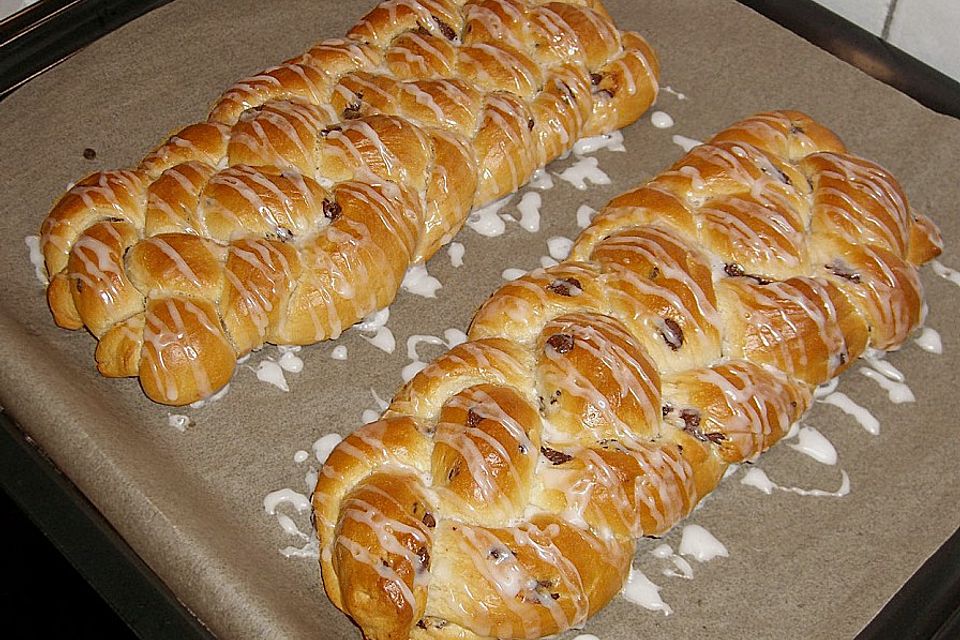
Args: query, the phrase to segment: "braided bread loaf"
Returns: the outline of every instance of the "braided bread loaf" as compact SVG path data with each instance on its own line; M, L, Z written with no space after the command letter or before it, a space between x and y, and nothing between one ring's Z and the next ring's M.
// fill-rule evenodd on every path
M800 112L775 112L753 116L726 129L648 183L610 201L576 241L569 260L504 285L481 306L470 325L469 341L440 356L402 388L380 421L362 427L331 452L312 495L324 586L333 603L353 617L368 638L537 638L580 625L618 592L627 576L638 537L664 534L718 484L728 465L753 460L785 434L810 406L813 387L840 373L868 348L895 349L922 320L922 294L916 267L941 251L939 232L929 220L911 210L897 182L880 166L848 154L836 136Z
M48 301L58 326L88 329L99 341L95 360L105 376L138 376L145 393L156 402L180 406L208 396L229 383L239 357L267 343L304 345L335 337L366 314L390 304L410 263L426 260L461 228L470 209L516 190L536 169L571 149L576 139L609 131L634 121L656 98L658 61L641 35L617 31L599 0L570 0L543 3L521 0L386 0L370 12L341 40L323 41L302 55L236 84L218 99L207 121L185 127L145 158L136 169L94 173L61 197L42 225L41 245L49 278Z

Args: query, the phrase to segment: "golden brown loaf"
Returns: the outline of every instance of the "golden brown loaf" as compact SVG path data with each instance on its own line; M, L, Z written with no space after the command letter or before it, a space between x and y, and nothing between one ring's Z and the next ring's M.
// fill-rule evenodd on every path
M60 199L41 226L41 246L50 279L48 301L58 326L88 329L99 341L96 357L99 371L108 376L138 376L145 393L160 404L183 405L208 396L229 383L239 357L267 343L304 345L334 337L367 314L392 302L408 266L429 257L459 230L471 209L518 189L536 169L571 149L576 139L609 131L633 122L656 99L658 60L641 35L617 31L599 0L528 1L517 0L388 0L375 7L341 39L321 42L302 55L235 84L218 99L207 121L187 126L145 158L136 169L99 172L79 182Z
M917 267L941 251L937 227L910 208L897 181L876 164L848 154L836 136L800 112L759 113L728 128L646 184L609 202L577 240L568 261L501 286L474 315L467 342L439 357L402 388L380 421L362 427L331 452L312 496L325 589L333 603L351 616L371 640L411 638L538 638L579 626L618 592L628 574L637 538L665 533L715 487L729 464L752 460L782 437L810 406L813 387L840 373L868 348L894 349L921 323L922 307Z

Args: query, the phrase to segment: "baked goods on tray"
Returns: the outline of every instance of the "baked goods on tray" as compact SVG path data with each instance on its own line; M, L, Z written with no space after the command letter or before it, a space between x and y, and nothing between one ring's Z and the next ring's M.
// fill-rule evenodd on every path
M50 281L46 295L57 325L72 329L87 328L98 340L97 367L106 376L137 376L146 394L156 402L180 406L208 397L229 383L238 358L266 343L303 345L335 337L362 317L391 303L410 264L427 259L460 229L471 209L516 190L536 169L571 149L577 138L605 133L636 120L657 94L658 59L640 34L617 31L599 0L537 3L523 0L387 0L368 13L342 39L322 41L302 55L237 83L219 98L206 121L186 126L130 170L102 171L80 181L59 200L41 226L41 247Z
M813 388L839 374L867 349L896 349L922 321L922 292L916 268L941 252L940 234L931 220L912 210L895 179L878 165L848 153L836 135L802 113L785 111L756 115L730 126L646 184L613 199L575 241L569 260L503 285L473 317L468 340L435 360L401 388L381 420L358 429L331 452L312 495L325 590L334 604L352 617L368 638L538 638L580 625L622 589L639 537L665 533L717 485L728 465L752 460L780 439L810 406Z

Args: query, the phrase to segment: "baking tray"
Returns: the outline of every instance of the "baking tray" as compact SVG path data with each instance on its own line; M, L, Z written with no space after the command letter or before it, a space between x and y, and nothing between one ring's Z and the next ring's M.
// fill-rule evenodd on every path
M824 59L822 52L814 52L809 49L797 48L800 43L790 39L780 31L770 31L771 26L761 22L761 18L743 11L735 5L720 5L709 8L699 6L697 3L680 3L669 7L657 3L642 3L644 11L649 11L649 21L639 20L641 2L632 6L636 14L623 12L624 6L629 6L627 3L621 3L620 14L617 13L617 3L611 3L611 11L619 18L622 25L640 29L645 33L658 45L665 58L665 83L683 88L683 81L694 80L697 87L696 91L687 89L689 101L699 101L701 106L693 110L706 108L707 112L688 116L684 113L684 107L689 107L688 104L681 104L683 101L667 107L666 95L661 98L660 107L665 108L678 120L678 126L673 131L694 137L706 135L736 118L754 110L776 106L796 106L811 111L814 114L822 117L842 135L846 138L851 147L886 164L899 175L913 198L914 203L918 203L918 197L900 165L906 165L907 168L916 167L909 162L917 162L916 153L910 158L910 153L907 153L907 158L901 158L898 165L897 158L900 157L899 151L886 150L887 159L883 157L886 145L873 139L877 134L868 130L872 123L875 132L879 123L887 126L882 135L886 141L895 147L887 136L897 137L899 135L901 141L924 143L928 137L937 138L941 143L945 140L939 135L953 136L955 133L950 131L950 125L936 119L920 109L915 104L898 102L903 97L892 93L884 93L860 75L850 75L849 69L832 65L836 62ZM79 440L87 440L79 443L81 447L79 451L69 451L70 447L78 443L69 434L43 428L50 424L30 419L31 407L21 408L19 413L13 407L18 404L23 405L26 402L22 398L11 398L10 388L19 386L21 389L24 385L15 385L13 380L8 387L5 379L3 387L5 395L3 396L4 405L25 425L25 429L39 438L42 444L73 479L82 478L86 475L88 479L85 483L94 485L100 484L88 477L96 474L91 473L92 469L74 469L79 464L76 460L77 453L90 455L90 451L84 451L82 447L98 447L101 449L113 449L103 442L98 442L96 436L89 433L82 434L88 438L81 437ZM121 514L118 520L111 519L123 533L124 529L137 528L137 524L129 522L131 516L136 516L137 505L128 504L123 506L124 498L129 498L129 493L149 496L151 488L142 484L127 487L111 487L104 492L101 486L99 491L85 486L86 493L100 506L100 509L109 515L112 511L115 519L118 510ZM639 151L644 154L641 170L648 173L645 176L636 176L633 181L649 176L649 174L662 168L679 153L679 149L668 145L661 145L660 149L653 149L658 141L650 137L654 133L647 122L644 130L639 126L627 131L627 145L629 153L636 155L638 144L644 148ZM187 122L191 118L200 116L205 103L189 102L183 95L179 95L183 85L178 86L178 97L182 100L171 106L155 105L152 107L163 112L160 115L169 117L171 109L180 116L165 130L153 130L153 138L141 144L138 148L137 145L141 140L130 140L129 138L123 141L127 145L124 152L132 154L124 161L115 161L112 164L135 161L141 151L149 145L158 141L162 135L177 125ZM314 32L309 39L302 41L300 45L294 42L286 42L285 44L293 46L293 50L279 56L266 57L267 54L259 50L256 52L264 56L255 60L246 61L245 64L252 65L237 71L237 73L224 79L220 85L202 87L196 83L190 84L186 92L188 95L190 91L199 91L202 96L204 90L215 92L227 83L245 72L252 71L276 61L282 56L297 52L321 35L336 35L340 32L332 29L329 22L322 25L322 32ZM132 51L129 47L118 57L115 50L108 52L115 55L111 62L106 64L107 70L118 73L124 78L133 77L142 79L151 77L148 69L143 68L143 59L138 59L137 54L143 55L145 52L134 47ZM201 618L214 622L226 630L220 632L230 636L256 634L253 626L242 623L236 627L236 632L230 632L234 620L224 621L219 619L230 616L226 611L229 600L209 600L201 603L206 605L209 613L201 611ZM757 38L757 32L763 34L764 47L760 47L760 51L747 47L742 56L733 55L729 42L711 43L710 33L703 33L707 25L720 25L721 31L727 30L730 42L747 34ZM633 155L630 163L634 170L623 176L615 177L613 184L608 189L598 188L592 189L581 198L584 202L592 203L594 207L602 203L605 199L633 183L629 180L629 174L635 174L640 163L633 162ZM31 327L32 331L28 333L30 339L42 340L46 338L52 341L49 344L56 346L63 346L53 342L59 340L74 341L73 351L66 355L76 358L83 355L89 355L93 342L88 340L87 354L82 353L84 350L78 343L76 335L68 337L48 336L48 327L41 328L39 324L47 319L41 316L37 318L37 326ZM903 532L903 544L918 546L914 554L905 554L902 549L892 555L912 556L908 563L915 561L918 556L921 562L937 545L944 540L935 541L932 547L929 540L925 540L923 535L918 535L916 531ZM131 401L137 407L135 394L130 394L129 386L126 391L119 392L121 395L118 397L115 389L111 391L110 384L103 385L103 381L97 381L95 378L90 382L100 388L101 397L96 398L96 401L114 405L111 408L115 409L117 405L122 405L124 402ZM171 560L165 556L156 559L156 541L141 541L139 547L135 546L141 554L147 557L154 556L151 563L161 576L171 572ZM938 189L935 179L933 185L926 183L931 177L927 172L914 172L913 182L923 185L923 192L918 195L921 200L920 207L925 209L922 200L925 196L933 203L946 200L949 190L939 194L929 194L930 189ZM808 84L783 88L783 78L779 78L779 82L763 80L777 70L783 71L792 76L799 76L802 80L805 74L796 68L798 63L809 64L813 67L806 69ZM263 631L268 635L282 635L283 621L274 620L272 625L270 617L274 613L268 605L265 616L254 621L262 624ZM716 81L723 78L724 71L736 69L742 61L736 58L742 57L744 60L754 60L750 63L750 73L744 75L742 70L738 71L739 77L732 83L720 83L719 87ZM154 52L155 62L170 61L169 58L186 58L186 73L189 75L189 70L196 68L191 66L197 64L197 60L191 55L175 56L165 46L160 53ZM942 145L931 144L927 150L926 162L942 162L950 157L950 154ZM689 64L685 69L682 58L685 55L694 58L694 49L700 50L700 53L706 52L712 54L707 58L700 56L701 60L709 60L709 62L702 62L698 70L702 75L694 73ZM707 578L699 574L690 591L706 590L712 594L715 589L722 588L723 581L703 584ZM948 524L952 523L953 528L957 526L955 499L951 504L955 506L943 510L937 517ZM623 620L626 617L635 625L645 624L650 616L641 611L636 621L632 615L625 616L621 606L619 613L609 614ZM935 384L934 380L925 380L921 383L930 393L950 388L949 384L953 381L941 381L940 385ZM566 214L569 218L573 214L569 207L570 197L558 196L558 193L545 194L544 198L548 201L552 198L557 204L566 202ZM674 30L674 36L671 42L664 42L662 45L657 41L656 35L650 31L655 23L657 32L663 33ZM950 335L940 326L946 344L948 356L938 359L945 371L951 371L947 362L950 353ZM476 303L460 304L458 301L455 309L451 313L468 315ZM696 517L703 517L723 510L723 506L708 504ZM883 585L882 593L878 596L881 601L895 591L897 586L888 582ZM614 164L625 164L612 158L605 158L603 154L597 154L601 158L601 166L606 168L608 160L611 163L610 173L614 175ZM68 419L75 416L60 416L66 419L61 420L64 424L70 424L71 427L79 427L82 432L85 426L82 421ZM719 99L723 104L718 104L717 107L707 107L708 100L704 97L704 90L712 96L719 96ZM97 62L86 60L78 68L80 71L89 72L91 69L97 71ZM174 589L177 594L186 594L184 599L202 601L203 598L190 597L191 587ZM175 35L166 40L168 47L170 42L196 46L196 41L186 40L178 40ZM15 362L6 358L13 352L12 345L6 345L3 352L4 365ZM126 456L126 458L138 458L137 452L123 451L111 451L113 455ZM178 504L159 511L161 517L168 516L179 509ZM500 269L496 267L484 292L491 289L496 280ZM684 54L683 38L677 38L677 35L684 36L697 44L688 48ZM706 65L722 69L717 78L711 78L711 72L704 68ZM54 197L58 189L42 186L34 192L34 201L37 193L41 192L43 188L48 188L49 197ZM238 391L235 387L232 393L256 394L257 391L262 391L257 385L252 385L249 392ZM606 620L597 620L595 624L602 625L594 628L611 628L612 623L608 618ZM143 34L148 33L147 29L155 29L155 26L147 27L140 20L129 26L136 27L139 23ZM210 18L207 28L216 31L213 18L206 11L201 18ZM725 486L717 496L718 501L721 498L721 493L725 494L733 492L733 495L738 495L735 489ZM357 416L347 420L344 429L352 428L358 423ZM77 359L79 366L76 370L81 379L83 376L82 365L88 364L80 357ZM148 433L146 440L164 440L162 434ZM771 462L773 469L789 469L789 460L777 465ZM735 509L727 510L731 512L722 518L726 520L740 517ZM50 385L50 376L40 376L40 387ZM356 14L362 13L366 9L366 3L356 3ZM250 13L245 13L246 9L238 4L237 15L241 16L255 15ZM864 113L870 106L880 105L878 113ZM388 393L400 382L396 379L392 386L388 385L380 393ZM777 105L763 102L771 97L780 96ZM216 566L223 559L219 557L211 557L206 559ZM134 133L143 134L143 131L131 132L126 130L115 131L114 134ZM90 401L86 399L81 406L71 406L71 409L90 409L83 405ZM931 211L932 214L949 231L943 219ZM107 470L115 473L121 470L110 468L109 463L117 460L107 461ZM501 239L506 243L516 241L516 238L511 239L509 235ZM171 7L179 9L188 3L178 2ZM447 291L453 289L453 284L444 279ZM31 222L29 215L24 214L20 222ZM174 518L171 521L175 529L182 522ZM811 87L810 78L815 78L819 86ZM116 500L122 504L118 507L115 504L104 504L103 501L112 502ZM444 291L441 292L441 300L430 306L442 305ZM911 421L921 420L915 410ZM523 255L507 250L502 255ZM468 244L468 256L479 251L470 251L470 245L465 239L465 244ZM860 624L864 617L855 618L853 624ZM21 233L19 227L12 233L12 238ZM34 389L31 401L41 394ZM876 153L872 155L870 151L871 144L877 148ZM26 369L42 368L42 365L35 367L31 362ZM758 619L747 620L745 624L756 624ZM932 282L930 287L943 286L943 283ZM117 466L122 467L130 462L121 460ZM451 293L452 297L447 299L455 301L460 296ZM860 385L868 393L871 391L869 385ZM941 495L939 498L946 501L951 495ZM724 92L734 91L733 97L728 97ZM110 99L115 102L118 94L111 94ZM737 91L737 82L743 87L744 91ZM822 96L831 96L824 105ZM526 242L520 242L519 245L530 245L528 236ZM943 299L949 300L949 290L946 291ZM184 448L182 441L172 446ZM285 466L289 469L295 466L287 461ZM296 574L296 571L280 571L286 574ZM295 577L285 581L287 584L295 582ZM351 20L357 16L345 16L344 20ZM53 95L51 93L40 93L40 97ZM43 213L34 214L36 222ZM107 107L107 115L110 108L116 109L116 104ZM224 567L224 573L228 573L232 567ZM129 539L135 536L128 532L125 537ZM913 571L904 572L903 580ZM63 67L55 70L55 72L69 73L63 71ZM736 111L736 108L746 106L746 110ZM29 295L19 296L29 302ZM483 245L483 250L489 252L489 246ZM287 10L296 11L297 7L288 7ZM917 132L926 132L925 136L918 136ZM79 173L74 173L69 179L78 177ZM713 632L719 633L722 628L712 629ZM94 413L103 409L103 406L94 409ZM176 582L176 579L166 578L168 582ZM559 216L562 208L559 204L557 208ZM936 319L936 315L931 315L931 323ZM207 487L207 490L212 492L216 487ZM770 47L777 50L773 54L769 51ZM146 416L152 415L150 410L145 411ZM829 112L836 109L839 113L829 114ZM239 585L242 588L250 586L242 583ZM398 301L398 310L404 301ZM105 161L101 154L101 161L109 162L109 157ZM12 174L4 173L8 180ZM16 265L10 269L17 273ZM99 112L101 118L104 117L104 111ZM308 362L308 368L311 366L309 358L305 358ZM906 352L893 357L905 356ZM310 10L316 12L316 7L311 7ZM520 240L524 240L523 234L520 233ZM175 448L173 455L180 453ZM293 397L296 397L297 389L294 390ZM163 38L164 34L162 31L158 35ZM825 70L829 72L826 76L822 73ZM127 103L124 106L130 107L134 105ZM798 626L797 633L803 633ZM154 546L153 552L147 547ZM709 565L704 566L705 574ZM186 53L196 53L195 49ZM939 533L933 535L934 538L939 537ZM784 102L785 99L793 100L791 102ZM852 112L856 117L849 117ZM664 625L664 630L671 627ZM35 373L35 371L28 371L25 373ZM420 301L414 300L411 305ZM755 59L762 58L759 63ZM921 371L921 375L929 371ZM836 441L840 450L839 440ZM68 64L75 63L73 59ZM62 148L56 150L62 153ZM76 170L82 173L82 168ZM23 259L22 255L19 256L20 261ZM908 364L913 361L908 358ZM59 459L56 451L59 449ZM83 487L83 481L78 482ZM715 620L713 617L703 616ZM180 22L172 19L171 22ZM839 88L844 90L838 93ZM88 338L81 336L85 341ZM46 431L45 441L43 434ZM803 51L801 56L798 51ZM38 80L46 80L42 77ZM744 95L744 91L750 95ZM573 192L575 200L576 192ZM572 228L564 231L572 231ZM5 367L8 371L11 367ZM886 433L880 435L886 437ZM250 528L256 529L256 525ZM322 603L322 595L319 602ZM135 104L136 98L132 99ZM904 146L911 147L906 143ZM771 454L772 457L778 452ZM193 585L194 590L198 587ZM813 71L820 72L819 75ZM148 19L154 16L147 16ZM46 91L53 91L49 88ZM43 209L46 203L40 208ZM494 266L497 266L494 259ZM828 626L825 629L832 629ZM33 89L28 85L28 89ZM199 113L199 115L189 115ZM142 122L138 124L144 126ZM32 157L36 161L37 157ZM28 224L24 228L31 226ZM76 389L79 385L74 385ZM825 432L830 432L825 428ZM711 498L711 503L715 500ZM747 579L752 577L747 575ZM117 128L121 127L118 123ZM82 167L83 163L78 164ZM947 528L949 535L949 526Z

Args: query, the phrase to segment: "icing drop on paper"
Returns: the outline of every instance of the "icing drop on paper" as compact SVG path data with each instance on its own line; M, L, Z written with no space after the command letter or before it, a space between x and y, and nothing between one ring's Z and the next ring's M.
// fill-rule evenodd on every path
M587 189L587 182L597 185L610 185L612 182L608 175L599 168L599 163L596 157L586 156L578 159L574 164L563 171L557 174L557 177L569 183L579 190L583 190Z
M730 557L726 547L701 525L691 524L683 528L681 540L678 550L679 554L691 557L701 563L708 562L717 557Z
M934 260L930 263L935 274L951 282L956 285L960 286L960 272L945 266L938 260Z
M340 434L334 433L330 433L321 437L313 443L312 448L316 460L322 464L326 461L332 451L343 438Z
M540 227L540 208L542 204L542 200L540 194L535 192L527 192L522 197L520 202L518 203L517 208L521 215L519 222L520 226L529 232L534 233L539 231Z
M620 594L627 600L650 610L661 611L668 616L673 613L672 608L662 600L659 593L660 587L649 580L644 573L632 566L626 582Z
M800 452L825 465L835 465L838 458L836 451L831 442L816 429L808 426L804 426L797 432L798 442L789 444L790 447Z
M448 245L447 252L452 266L459 269L463 264L463 259L465 252L465 248L463 244L459 242L452 242Z
M494 237L502 235L505 230L505 224L498 214L502 208L506 206L514 196L512 194L473 211L469 216L466 224L477 233L486 237Z
M924 327L920 335L914 341L921 349L929 353L942 354L943 350L942 342L940 334L934 329L929 327Z
M586 205L580 205L576 213L576 220L578 228L585 228L590 225L592 219L596 212L596 210Z
M302 463L309 458L309 453L304 450L297 450L294 455L294 462L298 464Z
M549 256L541 256L540 261L541 267L545 269L554 266L560 263L555 259Z
M257 368L253 370L258 380L271 384L285 392L289 392L289 387L285 379L284 372L278 363L268 359L265 359L259 363Z
M541 190L546 190L554 187L553 179L550 173L543 168L541 168L536 170L532 176L530 181L527 186L530 188Z
M682 148L686 152L688 152L697 146L703 144L701 141L679 135L672 135L672 142Z
M568 238L560 236L556 236L548 239L547 244L549 253L551 257L557 260L564 260L568 257L573 244L572 240Z
M673 118L665 112L661 111L654 111L651 115L650 119L652 124L655 128L662 129L669 128L675 125Z
M845 394L841 392L833 392L818 400L823 403L835 406L854 418L867 432L873 435L878 435L880 431L880 425L878 420L865 408L857 404Z
M504 270L501 274L502 279L508 281L512 281L517 279L523 276L527 273L525 270L517 268L509 268Z
M389 318L389 309L385 308L368 316L361 322L356 325L356 328L362 332L375 333L371 336L361 335L365 340L377 348L388 353L393 353L395 346L395 338L391 330L385 326Z
M439 280L429 274L424 264L417 264L410 267L405 274L401 286L405 290L412 294L421 296L427 298L435 298L437 290L443 287Z
M186 432L187 427L191 426L191 421L188 416L179 414L168 414L168 425L174 428L181 432Z
M337 360L347 360L348 356L348 348L344 345L339 345L331 351L331 358Z
M672 547L668 544L664 543L650 551L650 554L658 558L670 560L674 567L662 570L662 574L668 577L675 577L685 579L693 579L694 575L692 566L686 559L679 555L674 553Z
M279 345L278 349L281 355L278 361L279 366L286 372L294 373L298 373L302 371L304 366L304 361L296 354L301 350L301 346L295 346Z
M675 96L679 100L686 100L687 96L684 94L675 90L669 86L661 87L662 91Z
M874 369L863 367L859 369L861 374L875 381L883 389L887 391L890 401L896 404L911 402L915 402L915 397L911 389L905 384L882 374Z
M462 331L455 329L446 329L443 338L430 335L414 335L409 337L407 341L407 357L412 361L401 370L401 376L404 382L408 381L420 371L426 367L428 363L421 361L417 349L420 344L424 343L451 348L466 341L467 337Z
M33 235L27 235L24 239L29 251L29 258L34 267L36 278L44 285L48 285L43 255L40 249L39 242L39 236Z

